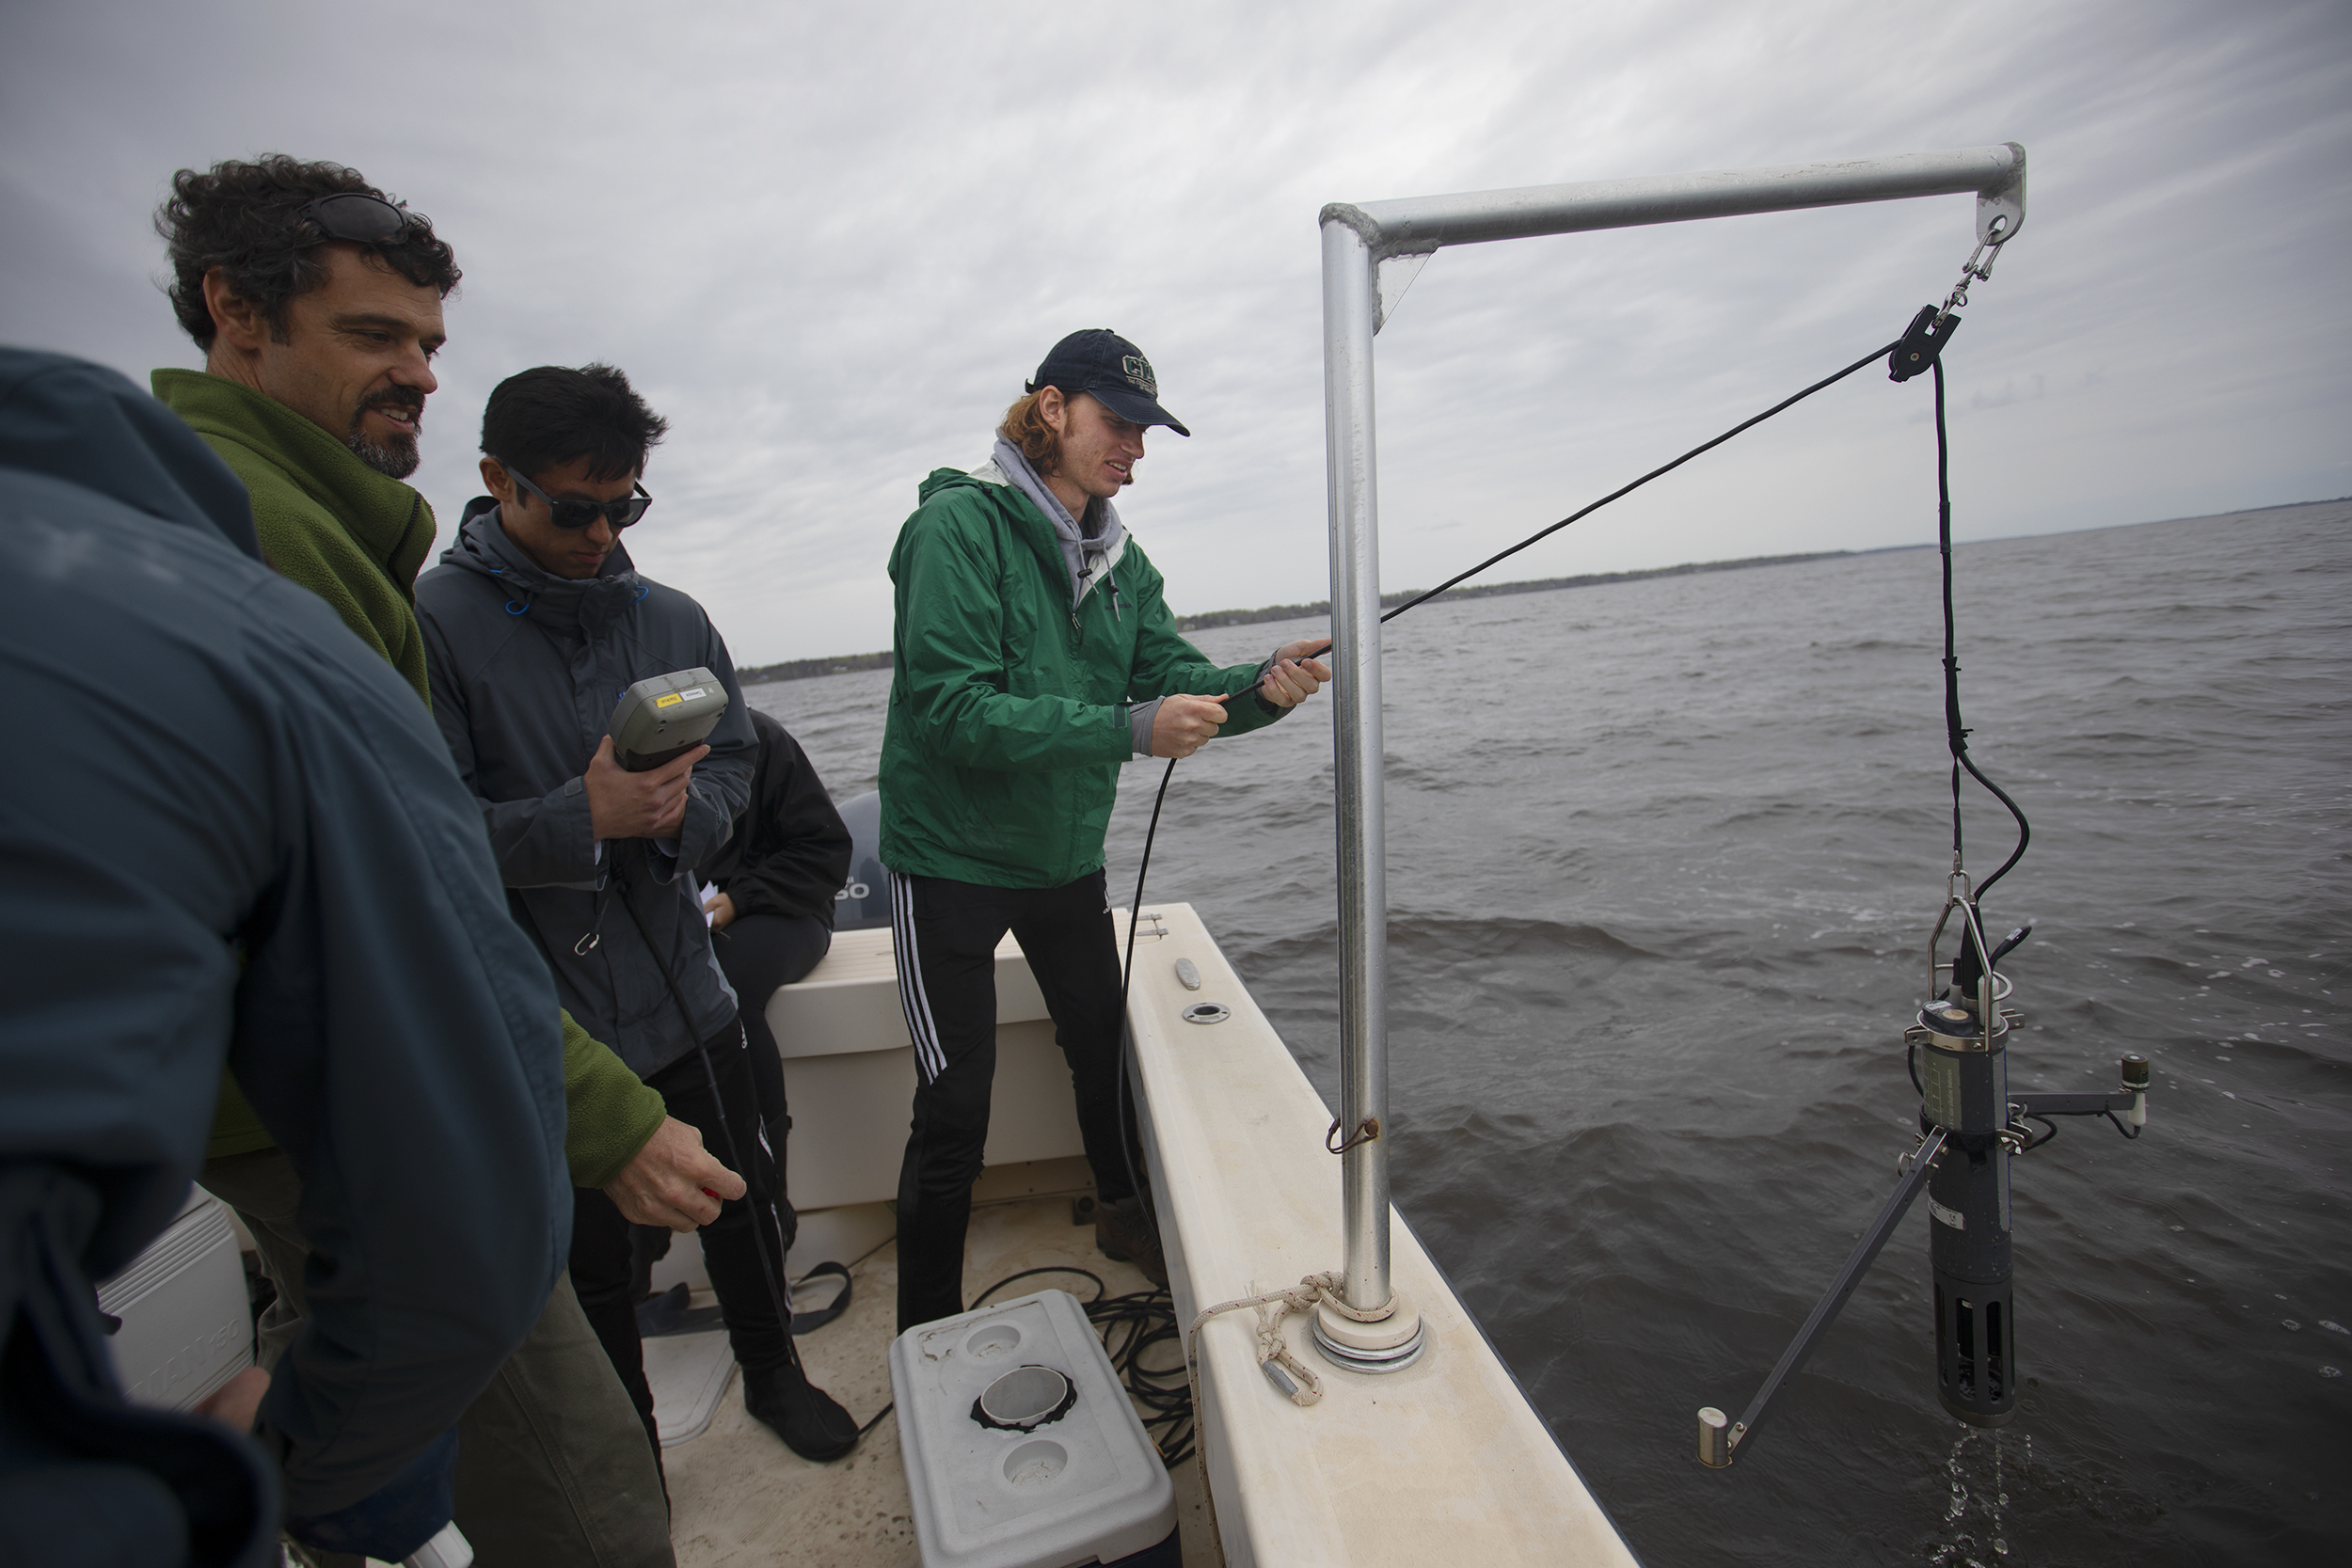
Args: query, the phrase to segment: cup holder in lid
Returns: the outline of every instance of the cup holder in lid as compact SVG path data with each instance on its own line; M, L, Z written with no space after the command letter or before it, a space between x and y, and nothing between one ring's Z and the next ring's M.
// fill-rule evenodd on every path
M1020 1328L1009 1323L1000 1322L987 1324L974 1333L964 1341L963 1351L976 1358L991 1358L1007 1354L1018 1347L1023 1338Z
M987 1386L975 1402L970 1415L977 1423L994 1430L1029 1431L1062 1418L1075 1403L1076 1387L1069 1378L1054 1369L1031 1364L1009 1371Z
M1006 1456L1002 1468L1005 1479L1015 1486L1035 1485L1051 1482L1059 1477L1067 1466L1068 1455L1060 1444L1046 1439L1037 1439L1020 1444Z

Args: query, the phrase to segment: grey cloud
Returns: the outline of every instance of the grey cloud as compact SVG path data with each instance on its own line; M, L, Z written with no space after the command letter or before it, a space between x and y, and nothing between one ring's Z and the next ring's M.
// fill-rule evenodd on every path
M746 662L882 646L888 638L887 549L923 471L984 456L989 427L1054 336L1112 325L1144 344L1195 440L1157 432L1125 511L1186 609L1317 598L1326 588L1316 213L1323 202L2021 139L2034 154L2030 223L1972 308L1952 364L1962 531L1984 537L2344 493L2347 62L2342 7L1988 3L1959 9L1808 0L1782 6L1206 5L1159 11L1030 5L845 8L421 5L385 14L247 2L206 8L50 4L13 7L0 25L1 338L78 350L130 371L195 360L152 287L161 258L145 221L172 167L270 149L346 160L433 214L467 267L419 482L447 519L472 492L472 425L490 385L529 363L622 363L675 426L646 479L660 503L631 545L650 570L704 598ZM1391 585L1430 582L1884 341L1948 286L1968 245L1967 202L1954 198L1441 252L1379 340L1384 562ZM1924 392L1868 373L1512 563L1535 576L1926 537Z

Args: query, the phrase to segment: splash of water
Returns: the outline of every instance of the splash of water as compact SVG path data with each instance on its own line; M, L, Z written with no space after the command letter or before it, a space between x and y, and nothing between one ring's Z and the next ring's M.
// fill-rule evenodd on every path
M1966 1429L1953 1442L1944 1463L1949 1489L1940 1531L1925 1560L1934 1568L2001 1568L2024 1560L2010 1539L2005 1518L2010 1506L2010 1468L2002 1432ZM2031 1467L2031 1437L2026 1433L2015 1473L2021 1482Z

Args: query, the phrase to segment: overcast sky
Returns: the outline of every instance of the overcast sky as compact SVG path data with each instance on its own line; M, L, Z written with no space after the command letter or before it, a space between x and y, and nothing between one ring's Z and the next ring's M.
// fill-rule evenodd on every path
M1958 531L1979 538L2206 513L2352 493L2346 357L2352 343L2352 6L2168 0L1534 4L140 4L8 0L0 36L0 341L75 351L131 372L201 361L170 322L150 216L174 168L271 150L344 162L433 217L464 268L417 481L449 526L470 494L480 405L497 379L533 363L618 363L674 424L645 478L660 504L628 539L641 568L702 598L743 664L888 645L887 552L925 471L984 459L993 421L1057 336L1108 325L1142 345L1191 441L1160 430L1120 508L1184 611L1320 598L1327 592L1315 215L1323 203L2020 141L2030 150L2029 215L1951 349ZM1378 340L1383 564L1388 587L1425 586L1887 340L1948 288L1972 242L1970 198L1949 198L1441 251ZM1931 539L1934 521L1927 389L1867 372L1505 567L1514 578Z

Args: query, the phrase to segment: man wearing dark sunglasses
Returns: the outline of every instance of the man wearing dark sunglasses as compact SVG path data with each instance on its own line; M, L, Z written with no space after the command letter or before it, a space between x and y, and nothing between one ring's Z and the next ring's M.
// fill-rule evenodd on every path
M715 859L749 800L758 747L725 644L693 598L638 574L618 536L652 506L640 476L667 426L614 367L525 370L494 388L483 415L481 472L492 494L468 503L456 541L417 585L436 715L461 773L481 806L515 915L547 958L562 1002L746 1179L749 1188L702 1228L703 1254L743 1377L745 1407L805 1459L831 1460L855 1446L859 1428L839 1404L805 1380L783 1312L788 1209L781 1209L736 999L716 962L693 873ZM660 1450L635 1313L629 1218L605 1191L576 1191L571 1271L582 1306ZM705 668L726 689L730 706L706 744L642 773L619 768L606 724L622 693L641 679Z

